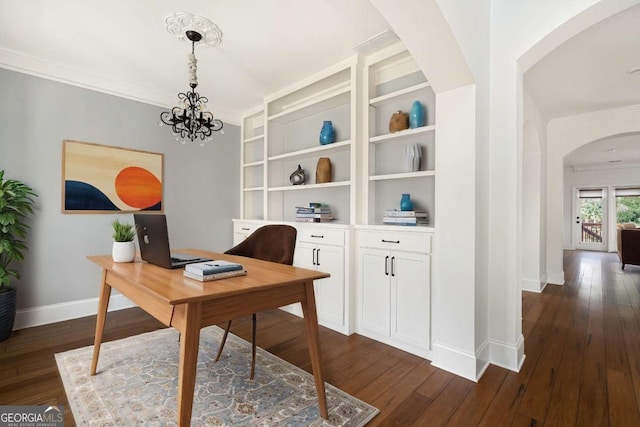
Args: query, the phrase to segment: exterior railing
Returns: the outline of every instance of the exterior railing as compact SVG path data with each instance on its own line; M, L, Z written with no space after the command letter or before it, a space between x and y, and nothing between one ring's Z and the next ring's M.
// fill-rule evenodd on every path
M589 243L602 243L602 223L582 223L582 242Z

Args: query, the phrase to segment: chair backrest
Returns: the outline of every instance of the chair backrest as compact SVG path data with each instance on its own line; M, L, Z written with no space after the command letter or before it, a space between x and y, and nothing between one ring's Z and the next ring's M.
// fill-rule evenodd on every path
M284 264L292 265L294 256L297 232L296 228L288 225L266 225L257 229L243 241L225 252L227 254L236 255L269 261Z

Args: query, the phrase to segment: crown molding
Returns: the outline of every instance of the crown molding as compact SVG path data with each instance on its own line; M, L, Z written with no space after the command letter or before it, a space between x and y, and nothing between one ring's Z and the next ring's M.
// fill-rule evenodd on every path
M600 163L577 165L568 165L574 172L589 171L602 170L621 169L636 168L640 168L640 161L633 161L625 162L623 161L618 163Z
M177 103L176 93L171 93L140 85L135 83L119 80L115 80L103 75L99 75L94 72L35 57L4 48L0 48L0 68L6 69L70 85L127 99L164 108L170 108ZM229 124L240 125L240 115L229 111L220 111L216 107L216 117Z
M566 116L561 117L552 119L549 123L559 123L571 121L576 120L586 119L590 119L598 117L604 117L615 116L623 113L636 112L640 112L640 103L632 105L608 109Z

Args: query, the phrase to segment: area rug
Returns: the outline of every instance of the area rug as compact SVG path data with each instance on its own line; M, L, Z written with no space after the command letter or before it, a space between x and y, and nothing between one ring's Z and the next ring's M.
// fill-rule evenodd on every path
M263 350L258 348L255 379L250 381L251 345L230 333L221 360L213 363L223 330L213 325L201 331L200 345L191 426L363 426L377 414L379 410L326 383L329 420L320 418L313 376ZM76 349L55 355L62 380L77 426L176 426L176 404L179 351L179 334L173 329L169 328L102 344L97 375L89 376L93 346Z

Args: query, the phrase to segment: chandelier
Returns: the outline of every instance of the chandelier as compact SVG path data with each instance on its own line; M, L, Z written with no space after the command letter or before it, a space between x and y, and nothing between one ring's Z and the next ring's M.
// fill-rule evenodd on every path
M190 91L179 93L178 97L180 101L180 105L172 108L171 110L162 112L160 116L161 122L158 124L171 126L175 139L185 145L188 139L191 143L199 139L201 147L213 140L212 133L220 131L222 135L223 121L214 118L213 114L207 110L206 104L208 101L207 97L202 96L195 90L198 85L196 71L197 73L197 60L195 56L195 43L202 39L202 35L198 31L188 30L185 35L192 43L192 52L188 56L188 70Z

